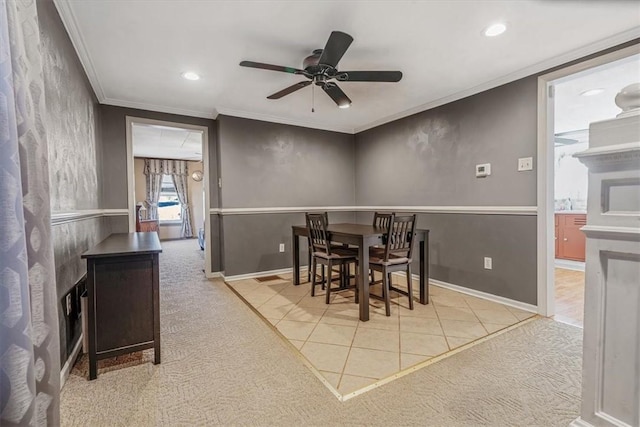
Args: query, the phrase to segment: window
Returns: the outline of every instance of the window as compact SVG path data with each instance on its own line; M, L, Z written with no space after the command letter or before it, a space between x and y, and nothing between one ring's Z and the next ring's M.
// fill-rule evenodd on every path
M175 222L181 222L181 214L182 210L171 175L163 175L160 195L158 203L158 218L160 223Z

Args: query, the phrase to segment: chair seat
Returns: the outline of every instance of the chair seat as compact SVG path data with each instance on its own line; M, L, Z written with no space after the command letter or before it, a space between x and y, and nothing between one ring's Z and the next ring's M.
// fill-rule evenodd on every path
M369 260L370 264L387 265L408 264L412 260L406 257L401 257L390 254L388 262L384 260L384 252L379 255L370 256Z
M313 256L326 259L335 259L333 260L356 258L357 256L357 250L353 250L348 248L339 247L337 248L332 248L330 255L325 252L317 251L313 252Z

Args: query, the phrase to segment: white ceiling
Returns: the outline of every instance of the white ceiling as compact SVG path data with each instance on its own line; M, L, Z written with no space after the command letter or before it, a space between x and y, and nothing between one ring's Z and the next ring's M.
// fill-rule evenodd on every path
M555 134L587 129L592 122L614 118L621 110L615 103L615 97L620 90L633 83L640 83L640 55L633 56L577 74L570 76L564 80L555 84ZM603 88L603 92L592 96L580 96L584 91Z
M132 139L133 153L134 157L152 158L175 159L198 161L202 161L202 133L179 128L157 125L132 123Z
M54 0L101 103L214 118L218 113L353 133L523 77L623 42L640 37L640 1L334 1L162 1ZM337 67L343 70L401 70L405 75L399 83L339 83L354 104L348 109L340 109L323 93L316 90L315 113L311 113L311 86L278 100L266 100L267 96L305 78L289 74L241 67L237 63L247 60L301 68L303 58L314 49L323 48L332 30L343 31L353 36L355 40ZM503 35L492 38L483 37L483 29L497 21L506 22L508 29ZM188 70L199 73L203 79L194 82L181 79L181 73Z

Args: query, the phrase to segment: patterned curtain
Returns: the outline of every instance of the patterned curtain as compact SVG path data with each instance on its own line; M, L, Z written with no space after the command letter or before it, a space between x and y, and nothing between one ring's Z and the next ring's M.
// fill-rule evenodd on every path
M160 196L162 179L163 175L171 175L175 186L178 198L181 204L181 215L182 221L181 236L187 238L193 237L193 231L191 217L191 209L188 197L188 165L186 161L182 160L158 159L144 159L145 164L144 171L146 177L146 200L149 205L149 217L153 219L157 219L157 204Z
M146 177L146 181L145 192L146 190L145 200L148 205L148 214L147 218L154 220L158 219L157 205L158 203L161 191L162 179L164 174L163 169L164 171L162 160L154 159L144 159L144 173Z
M46 113L36 2L29 1L0 0L0 426L26 425L59 425L60 362L54 262L51 237L48 160L48 150L44 119Z

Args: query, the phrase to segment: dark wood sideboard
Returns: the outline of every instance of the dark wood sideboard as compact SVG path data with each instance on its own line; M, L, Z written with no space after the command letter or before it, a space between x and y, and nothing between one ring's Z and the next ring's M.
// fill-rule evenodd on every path
M103 359L150 348L154 348L154 364L160 363L159 269L159 254L162 250L157 232L137 232L126 234L113 234L90 250L82 254L82 258L87 259L88 320L89 380L97 378L97 361Z

